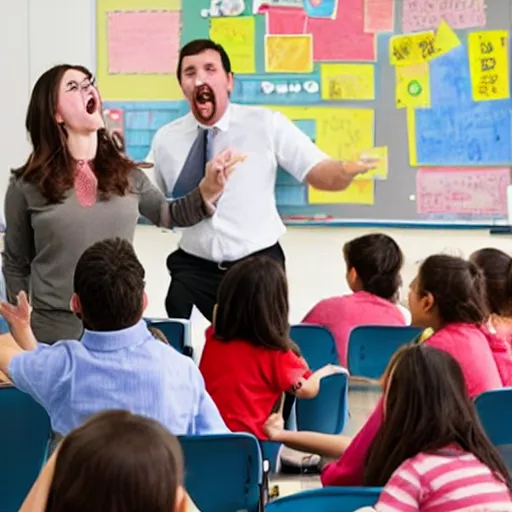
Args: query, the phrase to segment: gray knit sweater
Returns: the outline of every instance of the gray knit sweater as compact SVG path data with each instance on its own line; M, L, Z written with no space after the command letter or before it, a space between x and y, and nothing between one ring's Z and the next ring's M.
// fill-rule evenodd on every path
M154 224L170 226L173 207L169 208L165 198L141 170L137 169L130 173L131 193L124 196L114 196L104 201L98 200L93 206L83 207L77 200L74 190L70 190L61 204L49 204L35 186L22 179L11 178L5 201L6 229L3 257L3 268L9 301L13 302L20 291L29 291L33 307L32 326L36 337L39 341L51 343L60 339L79 339L83 330L81 322L68 308L73 291L73 277L76 264L83 252L95 242L112 237L121 237L132 242L139 215L143 215ZM190 199L201 207L200 197L197 188ZM207 216L207 212L202 211L189 226Z

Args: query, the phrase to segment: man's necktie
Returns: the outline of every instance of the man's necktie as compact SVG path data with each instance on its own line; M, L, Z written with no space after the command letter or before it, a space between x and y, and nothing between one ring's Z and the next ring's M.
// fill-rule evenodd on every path
M183 197L197 187L204 175L206 163L209 159L207 153L207 135L210 130L200 128L197 136L188 154L173 190L172 195L175 198Z

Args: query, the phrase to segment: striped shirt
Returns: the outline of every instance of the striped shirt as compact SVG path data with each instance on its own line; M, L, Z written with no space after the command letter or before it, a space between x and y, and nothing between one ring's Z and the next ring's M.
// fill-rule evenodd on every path
M454 512L463 510L512 512L512 499L506 485L495 478L491 470L470 453L461 451L451 446L434 454L421 453L405 461L393 474L381 494L375 509L379 512L405 512L421 510L427 512Z

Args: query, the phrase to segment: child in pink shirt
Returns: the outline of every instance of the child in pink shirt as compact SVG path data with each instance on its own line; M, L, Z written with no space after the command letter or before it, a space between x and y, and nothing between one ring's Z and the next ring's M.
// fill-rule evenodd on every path
M362 325L382 325L401 326L406 324L406 319L396 304L401 283L400 273L403 263L403 256L399 247L393 239L383 234L370 234L355 239L345 244L343 252L347 270L346 279L353 294L328 298L321 301L304 317L303 323L317 324L328 328L335 338L339 361L342 366L347 366L347 355L350 332L356 327Z
M411 512L416 511L453 512L475 508L505 511L512 510L512 480L505 464L482 430L466 388L465 378L458 362L446 352L422 344L401 349L393 358L386 372L383 397L384 415L383 424L372 443L367 455L364 479L365 486L385 486L375 507L377 512Z
M470 256L470 260L476 264L483 272L486 281L487 299L490 312L490 316L488 324L490 329L501 337L512 347L512 257L500 250L492 248L486 248L475 252Z
M424 341L424 345L430 346L448 353L460 364L469 396L473 398L486 391L512 385L512 361L506 343L486 329L485 324L488 315L485 297L485 285L483 275L476 265L463 259L446 255L434 255L426 259L420 267L418 275L411 284L409 299L413 326L434 329L434 334ZM268 425L271 439L301 450L331 456L344 454L337 461L327 465L322 474L322 483L326 486L356 486L362 484L365 460L368 449L382 425L383 411L381 400L364 426L353 440L344 436L327 436L305 432L291 432L280 430L275 417L271 418Z

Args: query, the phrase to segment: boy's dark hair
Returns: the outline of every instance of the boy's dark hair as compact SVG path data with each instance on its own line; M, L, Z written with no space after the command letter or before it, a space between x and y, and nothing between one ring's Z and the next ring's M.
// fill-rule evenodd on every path
M487 321L488 314L485 281L482 271L473 263L458 257L439 254L428 257L422 264L419 270L417 281L417 292L420 297L430 293L433 297L441 320L444 326L451 323L466 323L480 325Z
M172 511L176 509L177 489L182 485L183 473L183 461L181 448L177 439L156 421L124 411L107 411L94 416L82 426L70 433L61 443L55 465L55 471L50 487L46 512L61 512L118 511L129 512L152 511Z
M400 272L403 265L403 255L397 243L389 236L382 234L369 234L357 238L345 244L343 250L347 269L354 268L362 282L363 290L390 301L397 301L399 290L402 283Z
M494 248L484 248L472 254L470 260L478 266L483 272L486 283L488 305L491 313L502 316L512 316L512 257L504 252Z
M180 51L179 56L176 73L177 75L178 82L181 83L182 62L185 57L197 55L205 51L210 50L217 52L220 56L223 68L227 74L232 73L231 63L228 55L222 46L209 39L196 39L184 45Z
M119 238L114 238L95 243L84 252L77 263L74 275L74 290L80 300L82 311L81 315L84 325L88 329L96 331L115 331L128 328L136 324L140 320L143 310L145 280L145 272L135 253L132 245L126 240Z
M474 455L493 472L497 479L504 482L512 491L512 481L507 468L497 451L486 436L480 424L473 404L468 394L463 373L459 364L450 354L423 344L410 346L400 350L391 361L386 372L387 379L385 386L387 393L383 424L372 443L367 454L365 467L364 486L384 486L398 467L408 459L422 452L434 452L453 444Z
M288 288L286 276L282 265L274 259L264 256L254 256L241 261L230 268L224 277L219 288L217 299L217 307L214 325L216 338L228 342L232 340L243 340L259 346L271 349L284 351L291 350L299 354L299 349L290 339Z

